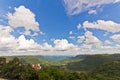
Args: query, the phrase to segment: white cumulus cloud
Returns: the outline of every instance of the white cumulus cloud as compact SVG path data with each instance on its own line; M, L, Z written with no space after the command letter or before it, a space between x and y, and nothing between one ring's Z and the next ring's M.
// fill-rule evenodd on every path
M108 44L112 44L112 42L108 40L105 40L104 43L105 44L110 45Z
M82 44L81 49L91 49L92 51L92 47L95 46L96 48L100 48L102 46L102 42L95 36L94 36L92 32L88 31L86 31L84 35L85 36L78 36L78 41L79 43L83 42L83 46Z
M72 50L74 50L78 47L73 44L68 42L69 41L65 39L61 39L60 41L60 39L56 39L55 41L54 39L54 45L55 43L54 50L61 51Z
M9 25L13 27L14 28L20 27L24 27L26 31L25 33L28 35L29 34L30 35L29 29L30 30L31 30L35 32L41 31L39 29L39 24L35 19L35 14L27 8L23 6L19 6L18 8L15 8L15 12L13 14L11 13L6 14L8 15L8 21Z
M92 32L88 31L85 33L86 41L85 39L85 43L88 45L94 45L98 47L100 47L102 43L96 36L94 36Z
M116 32L120 32L120 24L116 23L113 21L106 21L102 20L98 20L95 22L91 22L85 21L83 24L83 28L91 28L95 29L106 30L104 31L115 33Z
M76 38L78 38L77 42L80 43L84 41L85 40L85 36L79 36Z
M88 11L92 9L94 6L96 9L103 5L114 3L116 3L120 2L120 0L63 0L64 2L65 7L67 11L67 14L71 15L75 15L80 13L84 11Z
M17 40L19 45L18 48L19 49L30 49L37 48L39 45L36 43L35 42L33 39L27 40L24 35L22 35L17 39L19 40Z
M12 30L10 27L11 26L4 26L0 25L0 50L11 51L13 50L11 49L16 49L12 46L15 45L16 47L16 41L14 37L15 36L10 35L10 34Z
M114 34L116 35L112 35L111 38L116 42L120 43L120 34Z
M52 45L51 45L46 42L45 42L42 47L43 50L46 51L52 51L53 49Z

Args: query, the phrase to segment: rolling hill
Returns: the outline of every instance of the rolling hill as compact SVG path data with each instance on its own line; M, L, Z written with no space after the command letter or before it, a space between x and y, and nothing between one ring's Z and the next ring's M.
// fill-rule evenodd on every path
M72 70L81 71L85 71L94 69L94 68L103 64L106 63L118 60L120 60L120 54L113 54L111 55L105 54L101 55L88 55L84 56L84 58L80 61L75 62L71 62L67 64L67 69ZM81 55L78 56L73 58L76 59L74 58L78 59L81 59Z

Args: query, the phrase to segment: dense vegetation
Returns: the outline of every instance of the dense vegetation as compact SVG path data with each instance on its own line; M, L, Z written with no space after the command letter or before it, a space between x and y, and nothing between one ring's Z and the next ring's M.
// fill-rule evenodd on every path
M61 65L58 67L54 66L50 66L42 65L42 69L38 70L33 69L30 64L23 60L25 59L22 59L22 61L20 57L20 59L16 57L11 60L7 63L5 63L5 59L3 58L2 57L3 61L1 66L0 64L0 78L4 78L14 80L120 80L120 55L89 55L85 56L77 56L68 60L78 60L79 66L80 64L79 68L77 63L73 65L78 67L77 69L74 69L77 71L71 71L75 68L74 67L70 69L64 70L59 67L62 67ZM81 69L80 70L81 66L82 65L84 65L84 67ZM88 71L84 71L84 69L88 69ZM77 59L81 59L82 58L81 62ZM71 62L71 64L75 63L77 62ZM71 68L70 62L69 64L67 64L70 65ZM87 66L88 64L88 67L85 67ZM81 70L82 70L82 72L80 71Z
M91 72L91 76L96 79L99 80L120 80L120 61L112 61L114 62L107 63L98 67L95 69L93 69L95 70Z
M94 69L99 66L106 63L118 60L120 60L120 54L113 54L111 55L105 54L103 55L86 55L85 57L85 55L81 58L84 58L80 61L75 62L71 62L67 64L67 69L75 71L75 70L78 71L78 70L81 71L86 71ZM82 57L80 56L82 55L79 55L74 58L76 59L77 57L77 59Z
M54 67L48 67L42 66L42 69L40 70L36 70L32 68L30 64L25 64L25 65L21 62L20 62L18 58L15 58L8 63L3 64L3 65L0 69L0 76L1 78L5 78L14 80L18 79L16 80L79 80L83 77L83 78L87 75L80 73L75 72L63 71L58 69ZM80 76L81 74L82 76Z

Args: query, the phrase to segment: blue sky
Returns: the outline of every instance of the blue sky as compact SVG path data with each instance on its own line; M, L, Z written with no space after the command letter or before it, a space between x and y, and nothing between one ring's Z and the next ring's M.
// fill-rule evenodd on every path
M94 1L88 0L52 0L54 1L48 0L16 0L0 0L0 50L0 54L3 55L52 55L50 54L57 55L66 55L87 54L98 54L109 53L107 54L115 53L119 53L120 45L120 0L105 0L107 1L101 0L102 1L96 0L92 0Z

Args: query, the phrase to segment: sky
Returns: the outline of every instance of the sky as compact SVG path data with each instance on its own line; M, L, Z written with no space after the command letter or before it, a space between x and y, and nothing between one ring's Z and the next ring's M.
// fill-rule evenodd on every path
M91 54L108 54L119 53L120 51L120 0L51 0L0 0L0 56L4 56L23 55L70 55Z

